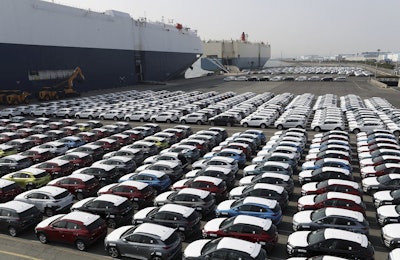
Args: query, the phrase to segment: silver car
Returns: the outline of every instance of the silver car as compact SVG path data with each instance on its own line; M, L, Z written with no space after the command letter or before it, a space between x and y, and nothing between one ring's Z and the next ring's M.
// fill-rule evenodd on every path
M121 227L113 231L106 237L104 242L106 250L111 257L116 258L123 256L127 256L139 259L173 259L180 255L182 251L182 242L178 234L174 229L156 224L149 223L145 223L138 226L134 226L130 225Z
M31 204L35 205L41 212L48 216L52 216L56 213L59 213L69 209L72 204L74 196L66 189L58 187L52 186L45 186L38 189L33 189L22 193L16 196L14 200L20 201Z

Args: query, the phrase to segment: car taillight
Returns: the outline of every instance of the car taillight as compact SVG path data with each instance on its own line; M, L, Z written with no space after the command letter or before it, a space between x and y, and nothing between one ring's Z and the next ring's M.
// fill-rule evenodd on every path
M167 246L163 246L163 249L167 249L166 250L171 248L171 246L169 245Z

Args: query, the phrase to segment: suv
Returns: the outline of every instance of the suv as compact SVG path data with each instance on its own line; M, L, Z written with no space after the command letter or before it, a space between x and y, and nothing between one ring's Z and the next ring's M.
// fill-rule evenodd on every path
M14 199L15 196L23 192L20 186L13 181L8 180L4 179L0 179L0 202L6 202Z
M76 199L81 200L86 197L90 196L95 195L99 187L99 182L93 175L81 174L77 173L75 174L58 178L51 181L46 185L55 186L67 189L70 193L74 195Z
M38 239L41 243L45 244L51 241L56 241L71 244L75 244L78 250L83 251L87 249L87 246L92 244L98 240L103 240L107 233L107 227L105 221L100 218L100 216L82 212L72 212L68 214L57 215L40 222L35 228L35 232Z
M27 190L35 188L44 186L45 185L51 180L51 176L44 170L36 168L27 168L16 172L10 173L2 177L4 179L13 181L17 183L23 190Z
M168 204L160 207L148 207L137 212L134 216L132 222L135 225L143 223L151 223L158 224L169 227L177 229L183 242L187 237L195 236L200 233L200 217L193 208L185 206L172 204Z
M0 205L0 228L8 231L9 235L14 237L18 235L18 233L31 227L42 221L42 215L40 211L34 205L18 201L10 201Z
M54 158L52 159L44 162L33 166L35 168L41 169L44 170L49 173L52 177L53 178L61 177L62 176L66 176L72 173L74 166L70 161L58 159L59 158Z
M231 115L217 115L217 116L209 118L209 121L210 125L218 125L227 126L229 127L239 123L238 119L235 116Z
M66 154L73 152L83 152L89 154L95 161L101 159L105 152L102 148L101 146L89 144L85 144L85 145L67 151Z
M127 226L121 227L113 231L106 237L104 242L105 246L105 249L111 257L116 258L123 256L127 256L145 259L174 259L181 255L182 247L182 242L174 228L165 227L157 224L145 223L138 226Z
M47 149L36 148L32 148L28 150L20 153L22 155L27 157L31 159L32 163L38 163L43 162L49 160L55 156Z
M81 211L88 212L94 214L100 215L104 219L105 219L109 228L115 228L119 225L122 225L130 222L134 212L133 205L127 198L116 195L110 194L105 194L98 197L90 197L77 202L71 207L71 211Z
M73 198L72 194L67 191L66 189L52 186L45 186L38 189L29 190L22 193L16 196L14 200L24 202L35 205L39 210L47 216L53 216L55 213L62 212L69 209L72 204Z
M26 168L31 166L32 162L29 157L17 154L13 154L15 155L11 155L0 158L0 170L1 172L5 171L7 172L14 171Z
M99 165L95 166L92 166L79 169L73 172L73 174L78 173L80 173L92 175L96 177L99 181L101 187L105 186L105 185L113 183L117 181L119 177L120 174L118 170L119 169L114 166L108 165Z

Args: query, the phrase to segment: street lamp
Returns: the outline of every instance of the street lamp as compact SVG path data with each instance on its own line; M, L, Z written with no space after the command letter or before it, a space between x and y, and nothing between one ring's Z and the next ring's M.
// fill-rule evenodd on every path
M377 76L378 64L379 57L380 49L377 49L378 55L376 61L376 65L375 76L375 80Z

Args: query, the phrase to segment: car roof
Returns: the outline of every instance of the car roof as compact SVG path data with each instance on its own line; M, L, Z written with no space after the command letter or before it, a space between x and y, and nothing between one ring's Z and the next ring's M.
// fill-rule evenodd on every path
M214 177L208 176L200 176L196 177L193 181L199 181L210 182L217 186L223 181L222 179Z
M287 181L291 178L289 175L286 175L278 173L268 172L263 173L260 177L263 178L270 177L282 179L282 180ZM260 175L258 175L253 176L256 177Z
M33 175L43 174L41 173L45 172L45 170L37 168L29 167L30 168L26 168L12 173L20 172L29 173Z
M162 176L166 175L166 173L162 171L147 169L144 170L140 172L136 174L139 174L137 175L142 174L148 174L153 175L158 178L162 177Z
M256 183L258 184L254 184L253 187L255 189L265 189L272 190L278 193L282 193L284 191L284 187L272 184L262 183Z
M234 162L236 160L233 158L222 156L216 156L211 158L210 157L210 161L224 161L230 164Z
M167 211L170 212L175 212L180 214L184 217L186 218L190 216L195 210L194 208L189 207L181 205L175 204L167 204L160 207L159 212Z
M333 199L337 198L340 199L351 200L357 203L361 203L362 202L362 198L359 196L345 193L341 192L328 192L327 194L327 198L329 199Z
M85 212L78 211L74 211L72 212L67 214L61 217L60 219L74 220L82 222L85 226L87 226L91 224L101 217L98 215L93 214Z
M263 230L268 231L272 225L272 221L269 219L265 219L257 217L245 215L240 215L236 216L233 223L236 224L247 224L261 227Z
M39 191L47 193L53 196L53 197L58 195L66 191L67 191L67 189L59 187L53 186L44 186L38 189L32 190L30 191Z
M346 185L350 186L354 188L358 188L361 186L356 182L347 180L337 179L329 179L328 181L328 185L340 184L341 185Z
M352 241L361 245L361 246L366 248L368 245L368 239L366 235L361 234L348 231L344 230L334 229L330 228L326 228L324 231L324 235L325 239L335 239L348 240Z
M246 253L250 255L252 257L256 257L259 253L261 249L261 245L256 243L254 243L240 239L228 237L223 237L219 242L217 246L217 249L223 249L221 248L229 249L237 251L241 251Z
M62 165L70 163L69 161L61 159L56 158L52 158L54 159L51 159L47 161L44 162L47 163L55 163L59 165Z
M117 206L128 200L126 197L118 196L119 195L108 194L104 194L98 197L94 198L94 200L99 200L111 202L116 206Z
M174 229L156 224L148 223L144 223L140 225L134 230L134 233L139 233L152 234L157 236L160 237L161 240L164 241L170 237L175 230L176 229Z
M210 193L211 192L203 190L192 188L184 188L177 193L180 194L188 194L195 195L201 198L202 199L206 198Z
M148 186L150 186L146 183L132 180L128 180L120 183L118 183L118 186L131 186L135 187L139 190L141 190Z
M277 202L276 200L272 200L259 197L249 196L243 200L243 204L251 203L256 204L266 205L270 208L275 208L277 204Z
M328 216L342 216L349 217L355 219L359 222L362 222L364 219L364 217L362 213L356 211L345 209L339 208L335 208L327 207L329 208L325 208L325 214Z
M1 207L8 208L15 210L18 213L24 212L25 211L35 206L33 204L29 204L27 203L14 200L15 201L4 202L6 203L0 204Z

